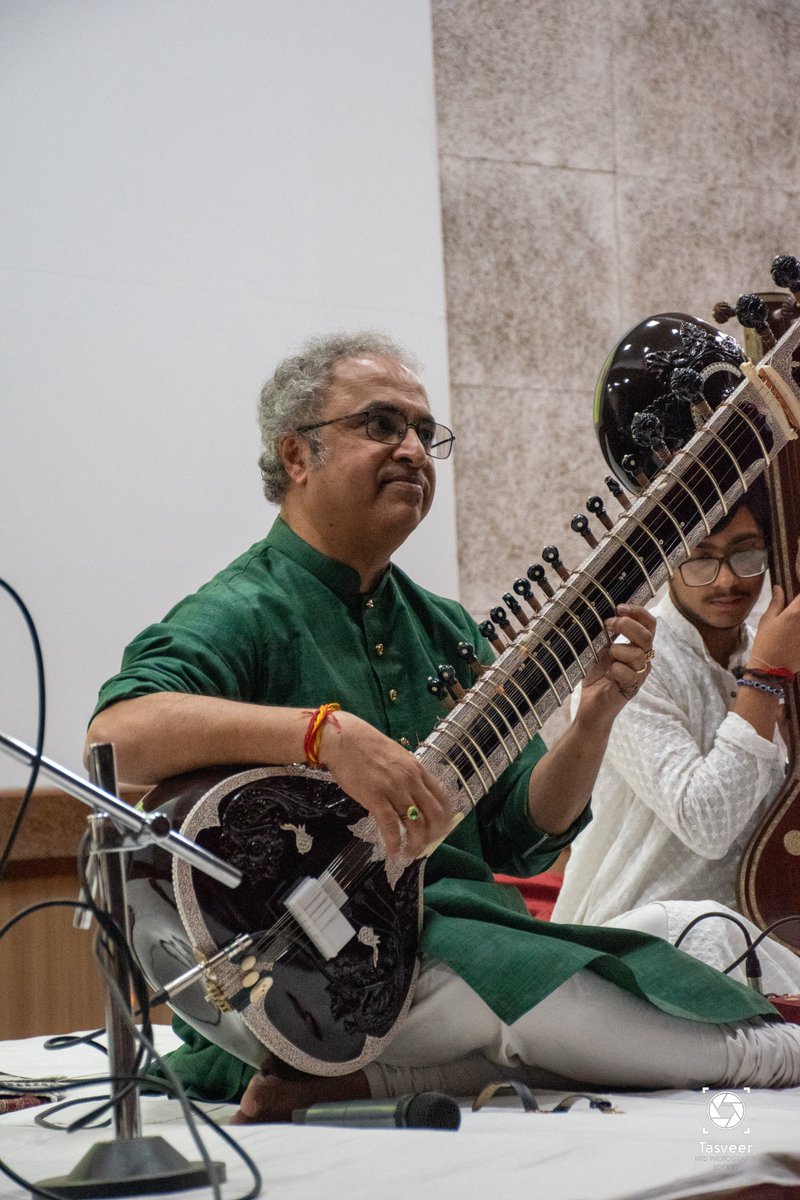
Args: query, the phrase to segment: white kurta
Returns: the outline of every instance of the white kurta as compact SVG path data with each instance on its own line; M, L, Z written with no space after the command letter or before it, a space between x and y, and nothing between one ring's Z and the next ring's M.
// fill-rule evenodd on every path
M635 699L617 717L592 797L593 821L575 840L553 919L564 923L601 924L628 910L655 900L707 900L736 907L735 880L740 856L756 824L778 790L785 772L785 752L778 736L774 743L764 739L742 718L730 711L738 692L734 675L711 659L697 630L678 612L667 594L654 611L658 621L652 670ZM730 667L744 663L752 638L750 631Z

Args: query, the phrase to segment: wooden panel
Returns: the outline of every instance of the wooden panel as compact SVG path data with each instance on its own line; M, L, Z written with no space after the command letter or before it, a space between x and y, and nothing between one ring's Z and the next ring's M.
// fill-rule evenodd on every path
M101 981L92 956L93 933L75 929L72 924L73 909L52 908L27 916L9 931L0 943L0 1005L3 1038L15 1038L104 1026L104 1010ZM53 860L50 870L43 867L31 875L13 866L0 885L0 923L4 923L22 909L41 900L76 898L79 890L75 865L69 860Z
M39 861L43 859L62 859L75 856L81 836L86 827L87 816L93 811L88 805L58 790L41 790L37 788L30 803L11 856L11 861ZM3 847L15 821L23 792L16 790L0 790L0 847ZM146 789L126 789L121 790L122 797L135 804Z
M42 910L23 918L0 942L0 1037L15 1038L101 1027L105 1023L103 984L93 956L94 932L74 929L72 908L61 907ZM62 793L37 791L25 818L4 879L0 880L0 926L28 906L46 900L74 900L79 894L76 854L90 808ZM17 813L21 794L15 791L0 793L0 846L4 845ZM171 1015L163 1006L153 1018L167 1022Z

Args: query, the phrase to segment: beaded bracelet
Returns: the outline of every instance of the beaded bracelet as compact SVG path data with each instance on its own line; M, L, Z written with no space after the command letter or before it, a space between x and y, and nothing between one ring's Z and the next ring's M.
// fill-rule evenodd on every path
M323 727L327 717L342 707L336 702L330 702L320 706L312 712L304 739L304 751L306 762L311 768L317 768L321 765L318 757Z
M780 699L784 699L784 689L767 684L755 679L745 678L741 678L736 681L738 687L749 687L758 690L776 697Z

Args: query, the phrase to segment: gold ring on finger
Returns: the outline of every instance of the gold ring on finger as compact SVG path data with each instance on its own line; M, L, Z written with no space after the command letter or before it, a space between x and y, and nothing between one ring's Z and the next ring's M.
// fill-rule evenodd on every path
M647 663L653 660L655 656L655 651L652 647L645 652L645 659Z
M644 667L634 672L636 676L644 675L648 669L647 663Z
M416 822L420 817L420 812L417 806L411 803L407 808L403 817L403 819L411 822Z

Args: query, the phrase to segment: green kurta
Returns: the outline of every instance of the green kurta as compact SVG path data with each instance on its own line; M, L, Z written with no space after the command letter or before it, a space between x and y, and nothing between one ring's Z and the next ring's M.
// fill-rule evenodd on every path
M334 700L412 750L445 714L425 683L444 661L455 665L465 686L470 686L469 670L455 652L459 641L471 641L480 655L487 646L464 608L419 587L393 565L370 595L359 593L359 575L348 566L327 558L299 539L279 517L268 535L155 625L148 627L126 648L121 671L102 687L96 712L117 701L159 691L203 694L248 702L309 708ZM699 1021L726 1022L776 1012L758 995L653 938L632 931L556 925L531 919L517 890L493 883L492 871L530 877L544 871L589 820L588 810L566 833L554 837L535 828L527 812L528 777L545 746L535 737L478 806L435 852L426 868L423 950L454 968L506 1022L512 1022L584 966L672 1014ZM179 1022L186 1044L172 1056L172 1064L195 1095L231 1099L238 1097L253 1071Z

